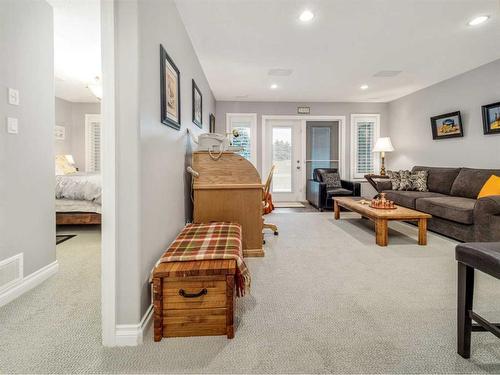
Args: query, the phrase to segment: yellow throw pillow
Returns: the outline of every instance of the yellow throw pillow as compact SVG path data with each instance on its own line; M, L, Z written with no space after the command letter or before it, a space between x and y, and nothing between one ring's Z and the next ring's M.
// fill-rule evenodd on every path
M483 186L481 190L478 195L478 199L484 197L496 195L500 195L500 177L498 176L492 175L486 182Z

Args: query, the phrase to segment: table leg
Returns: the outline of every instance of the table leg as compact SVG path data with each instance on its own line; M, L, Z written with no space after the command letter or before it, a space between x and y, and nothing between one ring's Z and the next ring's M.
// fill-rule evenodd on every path
M419 219L418 222L418 244L421 245L427 245L427 219Z
M337 201L334 200L334 216L335 220L338 220L340 217L340 208L337 202Z
M377 245L382 246L387 246L388 242L388 221L385 219L378 219L375 221L376 243Z

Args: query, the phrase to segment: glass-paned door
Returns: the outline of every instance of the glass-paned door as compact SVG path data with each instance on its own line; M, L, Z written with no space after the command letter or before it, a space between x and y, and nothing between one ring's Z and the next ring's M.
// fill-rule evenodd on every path
M265 133L263 146L264 150L263 171L262 175L266 177L273 164L275 168L271 189L274 201L300 201L303 193L303 187L301 186L300 179L302 175L301 144L301 120L266 120L264 126Z
M339 121L306 121L306 174L308 179L312 179L314 169L319 168L336 168L340 174L340 150Z

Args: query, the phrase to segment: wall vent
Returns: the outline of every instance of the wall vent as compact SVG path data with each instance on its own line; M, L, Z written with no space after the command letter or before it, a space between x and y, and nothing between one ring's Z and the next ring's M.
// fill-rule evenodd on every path
M23 277L23 252L14 256L4 260L0 261L0 293L4 291L22 281Z

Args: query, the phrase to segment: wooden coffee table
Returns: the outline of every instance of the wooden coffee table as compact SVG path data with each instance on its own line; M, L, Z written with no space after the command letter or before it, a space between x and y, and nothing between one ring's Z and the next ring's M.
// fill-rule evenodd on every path
M395 209L376 209L368 206L359 202L364 198L342 197L334 197L334 214L337 221L340 217L340 207L359 214L363 217L370 219L375 223L376 244L380 246L387 246L388 242L388 221L418 221L418 245L427 245L427 220L433 217L429 214L399 206ZM368 198L363 200L369 201Z

